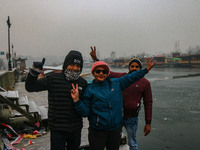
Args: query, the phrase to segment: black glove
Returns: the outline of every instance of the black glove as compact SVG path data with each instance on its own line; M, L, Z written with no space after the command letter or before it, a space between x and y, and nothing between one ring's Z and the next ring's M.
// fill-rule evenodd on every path
M41 73L42 73L44 62L45 64L45 58L43 58L42 62L33 62L33 65L31 69L30 67L30 74L33 76L37 76Z

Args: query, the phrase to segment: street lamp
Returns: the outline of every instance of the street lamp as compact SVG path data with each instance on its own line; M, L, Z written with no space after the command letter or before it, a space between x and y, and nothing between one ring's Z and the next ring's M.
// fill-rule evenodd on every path
M9 51L8 58L8 70L11 71L12 70L11 61L10 47L10 29L11 25L10 20L8 15L7 26L8 24L8 53Z
M13 69L15 67L14 62L13 58L14 59L13 47L14 49L13 43L12 45L12 59L13 63L12 61L13 65Z

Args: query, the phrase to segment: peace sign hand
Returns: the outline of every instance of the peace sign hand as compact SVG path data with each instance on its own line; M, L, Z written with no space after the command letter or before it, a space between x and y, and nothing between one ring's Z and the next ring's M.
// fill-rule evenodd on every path
M91 57L94 61L98 59L96 55L96 47L94 45L94 49L91 45L90 49L91 47L91 52L90 53Z
M147 70L150 71L152 67L157 63L154 62L153 64L153 58L148 57L148 61Z
M72 97L74 102L78 102L79 101L79 97L78 84L76 84L76 89L73 83L72 85L72 90L70 91L71 93L71 97Z

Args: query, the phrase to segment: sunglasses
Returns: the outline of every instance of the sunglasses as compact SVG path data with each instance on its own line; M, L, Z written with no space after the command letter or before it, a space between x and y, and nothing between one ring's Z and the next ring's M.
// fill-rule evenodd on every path
M106 70L102 70L98 69L93 71L98 74L101 72L104 74L107 74L109 72Z

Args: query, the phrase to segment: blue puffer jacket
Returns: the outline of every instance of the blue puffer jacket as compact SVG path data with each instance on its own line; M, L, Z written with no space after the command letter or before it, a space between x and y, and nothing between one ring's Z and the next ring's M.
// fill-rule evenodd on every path
M97 82L94 80L91 85L89 85L86 89L84 93L84 99L74 103L75 108L80 115L84 117L88 117L90 127L101 130L111 131L121 127L122 123L123 115L123 104L122 91L133 83L141 78L148 72L147 69L143 69L138 71L130 73L125 76L118 78L107 79L103 82Z

